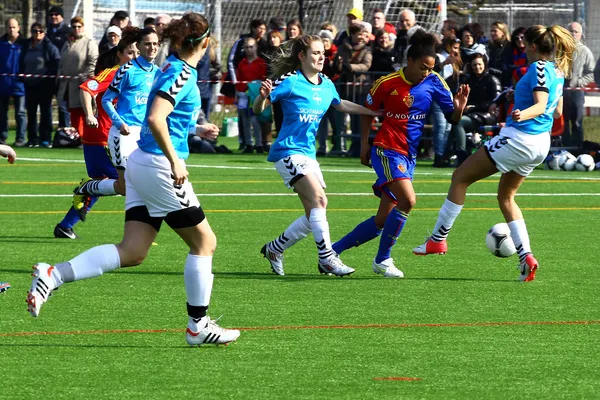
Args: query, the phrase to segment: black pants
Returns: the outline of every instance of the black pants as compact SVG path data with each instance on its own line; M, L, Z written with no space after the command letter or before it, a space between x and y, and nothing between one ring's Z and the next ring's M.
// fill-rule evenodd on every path
M565 124L563 136L563 144L567 146L581 146L584 139L583 125L584 103L584 97L585 95L583 91L569 90L564 90L564 114Z
M47 142L51 142L52 122L52 102L53 92L52 88L42 82L41 84L32 86L26 86L25 91L25 104L27 112L27 131L28 141L36 143ZM38 106L40 110L39 137L38 136L38 127L37 114Z

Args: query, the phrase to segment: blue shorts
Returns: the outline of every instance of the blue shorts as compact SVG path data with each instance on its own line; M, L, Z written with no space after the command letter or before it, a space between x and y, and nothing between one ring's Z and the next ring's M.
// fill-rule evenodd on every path
M396 198L386 185L394 181L407 179L412 181L416 163L416 159L393 150L390 150L375 146L373 146L371 152L371 160L372 166L377 175L377 179L373 187L374 194L379 198L384 193L394 201L397 202Z
M83 150L85 163L88 175L90 178L99 179L103 178L118 179L118 174L110 159L104 146L96 145L84 145Z

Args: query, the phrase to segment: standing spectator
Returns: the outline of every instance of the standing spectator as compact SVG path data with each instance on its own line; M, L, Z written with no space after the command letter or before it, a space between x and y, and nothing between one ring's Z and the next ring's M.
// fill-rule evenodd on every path
M502 75L501 84L505 87L515 86L522 76L527 72L528 66L527 56L525 52L525 48L524 35L527 28L519 27L511 33L510 51L505 52L506 58L505 64L507 67Z
M117 46L120 40L122 35L122 30L118 27L113 25L108 28L106 32L106 37L107 39L103 46L99 46L99 53L100 55L108 51Z
M277 115L276 132L278 132L281 127L283 116L280 104L273 104L258 117L262 133L262 139L264 150L268 152L272 143L272 124L276 114ZM282 29L270 31L267 36L267 46L264 52L260 55L265 61L267 65L267 76L271 76L273 72L272 64L271 62L284 41L284 37L282 33L285 29L285 22ZM278 111L274 111L276 107Z
M275 31L280 32L280 33L286 30L286 24L284 19L280 16L275 16L277 17L272 17L269 21L267 27L267 29L269 33Z
M165 14L161 14L156 17L156 27L155 29L158 35L160 42L159 49L155 60L155 64L159 67L161 67L166 59L170 54L170 43L168 38L163 38L163 33L164 29L168 26L171 21L171 17Z
M373 31L378 32L376 31L381 30L387 32L390 42L391 40L392 45L396 38L396 30L393 24L386 21L386 18L384 12L381 8L374 8L372 11L372 25Z
M196 67L197 72L198 76L198 80L197 84L200 92L201 102L201 108L204 113L207 120L208 121L210 111L211 97L210 71L211 63L211 52L215 53L214 52L211 45L209 44L208 48L198 63Z
M156 22L155 18L151 17L146 17L143 23L143 28L150 28L156 30Z
M409 44L410 35L408 30L410 30L411 35L415 30L420 28L416 23L416 17L414 12L409 9L405 9L400 14L397 29L397 36L394 45L394 50L395 68L396 70L405 65L405 54Z
M130 22L129 15L126 11L120 10L115 13L111 19L109 25L109 29L111 26L115 26L122 30L123 29L128 26ZM98 46L100 50L100 54L109 49L106 48L108 40L108 27L107 30L103 36Z
M342 99L351 101L360 104L364 104L369 89L365 86L369 80L368 75L363 73L368 71L372 63L372 55L370 47L366 43L367 38L365 34L365 29L363 25L353 25L350 29L350 35L339 48L335 68L340 74L340 83L353 83L353 85L345 85L340 92ZM360 121L360 116L354 114L351 118L351 130L353 134L358 134L361 132ZM354 139L350 150L351 156L359 156L360 152L360 139ZM344 120L338 117L338 120L343 132ZM345 119L345 114L337 113L343 117Z
M510 52L510 36L507 25L505 23L496 21L491 24L490 33L490 39L487 45L488 67L489 72L500 79L504 70L509 67L506 64L507 57L505 53Z
M341 133L338 128L336 120L336 108L330 107L323 116L319 125L317 134L318 144L318 148L316 152L316 156L323 156L327 154L327 141L329 134L329 125L331 125L332 131L332 139L333 147L338 152L341 148ZM322 73L335 83L338 79L339 75L334 69L335 59L337 52L337 46L333 43L334 35L332 31L323 28L319 33L324 46L325 56Z
M594 79L596 84L600 89L600 58L599 58L596 64L596 66L594 70Z
M458 36L460 28L459 25L456 21L452 20L449 19L444 21L441 31L441 34L442 40L451 36L459 37Z
M52 127L52 98L55 91L55 80L46 78L29 78L24 80L25 88L25 101L27 112L27 134L29 147L36 147L40 145L45 148L50 146ZM60 55L58 50L45 34L44 26L35 22L31 27L31 37L27 42L21 54L20 65L20 71L24 74L47 75L56 75L60 59ZM39 137L38 132L37 114L38 106L40 110Z
M565 124L563 136L563 144L573 146L580 146L583 142L584 138L583 125L584 103L585 92L579 89L584 88L594 80L594 59L591 50L581 42L583 36L582 27L578 22L572 22L567 26L576 42L576 48L573 59L571 76L565 83L567 90L564 91L564 114Z
M301 23L299 19L298 18L294 18L290 20L289 20L286 27L286 41L294 39L303 35L303 28Z
M347 30L340 32L336 39L335 38L334 44L339 48L343 43L350 35L350 28L355 25L359 24L363 19L363 12L356 8L352 8L347 14Z
M24 83L15 75L19 73L21 53L26 45L25 39L21 37L19 23L15 18L10 18L5 22L6 34L0 38L0 73L13 74L8 76L0 76L0 144L5 144L8 133L8 111L10 98L12 98L14 103L16 125L17 129L16 136L15 147L23 147L25 143L26 115L25 108L25 96Z
M71 29L64 20L64 15L62 7L54 6L49 9L48 16L48 22L47 37L56 47L60 54L71 33ZM59 101L57 96L58 110L59 128L63 128L70 125L70 116L68 112L68 107L66 101ZM54 95L57 95L58 85L54 85L55 89Z
M378 72L383 72L388 73L394 71L393 63L395 63L393 49L393 43L390 38L390 34L386 31L382 30L377 30L372 52L373 56L373 61L369 71ZM372 78L376 79L379 78L382 74Z
M68 101L68 107L71 114L71 124L80 134L84 131L85 116L80 99L79 92L79 86L88 79L94 76L94 71L98 55L98 47L95 41L89 38L85 35L83 18L77 16L70 20L72 31L72 36L61 52L58 74L76 77L77 78L65 79L60 80L58 94L58 99Z
M238 66L236 73L238 77L238 82L236 86L238 111L238 115L241 117L245 136L244 140L245 146L244 153L251 153L255 151L258 153L265 153L262 144L262 132L257 117L252 111L250 102L247 94L248 88L248 83L257 80L261 81L267 78L267 65L263 58L258 57L257 42L254 38L249 37L244 40L244 50L246 57L241 60ZM252 145L252 136L254 136L254 148Z

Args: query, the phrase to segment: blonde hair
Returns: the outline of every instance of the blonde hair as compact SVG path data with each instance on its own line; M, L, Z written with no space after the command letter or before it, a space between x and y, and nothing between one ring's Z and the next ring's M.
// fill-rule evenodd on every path
M321 25L320 30L328 30L333 33L334 39L337 35L338 31L337 27L333 24L329 22L326 22Z
M554 55L554 62L567 79L571 76L571 70L574 53L576 49L576 44L575 40L567 29L557 25L546 27L539 25L535 25L526 30L524 36L527 43L536 45L540 54L550 56Z
M499 30L503 32L504 36L504 41L506 42L508 41L509 43L511 39L508 27L508 24L498 21L491 23L492 26L496 26Z
M271 58L270 63L272 70L271 79L276 79L285 74L296 70L300 68L301 62L299 58L300 52L307 56L307 51L314 41L322 42L321 37L314 35L304 35L288 41L278 48L274 55Z

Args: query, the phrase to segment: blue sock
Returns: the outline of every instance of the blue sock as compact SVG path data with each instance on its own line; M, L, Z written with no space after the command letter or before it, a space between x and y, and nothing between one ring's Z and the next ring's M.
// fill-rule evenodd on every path
M80 218L78 213L72 206L63 219L59 224L63 228L68 228L66 229L72 228L76 223L80 222ZM98 199L98 197L92 195L90 203L87 210L91 209L94 204Z
M380 243L378 253L375 260L378 263L390 258L392 248L395 244L405 224L409 214L407 214L394 208L387 218L384 226L383 233L380 239Z
M350 232L338 241L332 245L333 250L338 254L340 254L344 251L350 248L359 246L375 238L381 234L382 230L378 228L375 223L375 217L371 217L358 225Z

